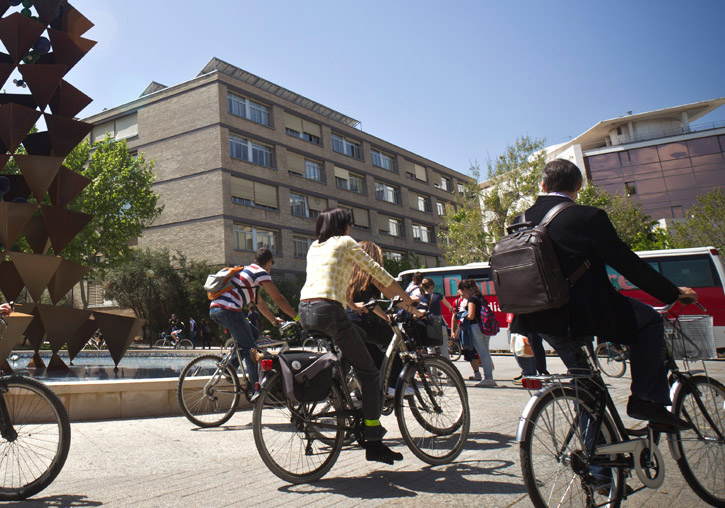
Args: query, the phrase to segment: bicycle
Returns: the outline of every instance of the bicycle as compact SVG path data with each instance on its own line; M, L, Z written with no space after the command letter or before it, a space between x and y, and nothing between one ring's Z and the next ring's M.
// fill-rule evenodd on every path
M601 375L589 341L581 345L589 368L566 375L544 376L524 379L524 387L538 389L525 408L517 432L524 483L535 507L562 506L619 506L622 499L644 488L658 488L664 481L664 460L658 445L660 432L666 432L671 453L688 484L701 499L715 506L725 506L725 474L721 463L725 457L725 388L722 383L708 376L704 360L702 373L689 370L690 361L712 358L714 354L714 343L706 348L694 333L684 334L678 315L666 319L667 330L664 355L669 374L674 414L692 425L692 429L675 432L650 424L644 429L628 429L624 426ZM643 485L635 490L627 488L626 480L633 470ZM684 360L684 371L678 368L675 358ZM664 313L672 306L657 309ZM709 332L712 341L712 327L710 323ZM548 385L541 390L542 382Z
M68 414L59 397L46 385L34 379L20 375L4 375L0 376L0 445L0 500L4 501L25 499L39 492L52 483L64 466L70 446L71 432ZM0 317L0 338L4 338L8 324Z
M188 349L193 347L193 343L189 339L181 338L180 340L176 341L172 334L168 334L165 332L161 332L160 336L161 338L154 343L154 348L163 348L184 349Z
M345 442L363 442L361 403L354 399L338 352L338 361L333 362L331 388L322 400L314 402L297 402L285 397L279 357L262 359L263 376L260 395L255 402L253 417L253 432L256 446L264 463L276 476L290 483L305 483L319 480L333 467ZM394 410L402 437L409 449L420 459L429 464L436 465L449 463L461 453L469 432L470 418L466 386L459 372L450 360L437 356L424 354L406 329L412 318L395 312L395 300L374 300L365 305L389 301L388 313L394 322L392 339L388 346L380 373L382 414L389 414ZM403 369L396 383L394 396L389 396L383 388L388 386L393 360L397 354L403 362ZM330 342L330 347L336 351L334 344Z
M601 372L610 377L615 378L622 377L625 373L627 368L626 363L629 359L629 350L624 346L610 342L600 342L594 350L594 358Z
M461 358L462 354L462 346L460 340L460 332L454 338L448 338L448 348L449 354L451 361L457 361Z
M242 358L235 339L229 339L226 343L221 355L208 354L199 356L188 363L181 372L177 389L177 398L183 414L193 423L201 428L217 427L227 422L234 414L243 395L250 402L254 391L243 361L234 362L235 358ZM258 349L277 349L282 351L288 349L290 340L297 340L298 331L284 323L279 326L285 336L281 341L274 341L266 336L256 344ZM241 382L237 372L237 368L233 363L238 363L241 370Z

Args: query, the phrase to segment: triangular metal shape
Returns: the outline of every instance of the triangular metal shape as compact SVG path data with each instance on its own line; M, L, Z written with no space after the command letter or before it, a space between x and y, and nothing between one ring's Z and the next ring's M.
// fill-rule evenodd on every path
M5 361L13 349L21 340L23 334L30 323L33 320L34 316L17 312L14 313L4 318L8 326L5 335L0 341L0 363Z
M3 16L10 6L10 1L8 0L0 0L0 16Z
M58 371L71 372L70 368L66 365L64 361L58 356L56 350L52 354L47 367L47 371L51 371L58 372Z
M38 17L43 24L47 25L51 23L55 17L61 5L67 1L65 0L34 0L33 5L38 13Z
M23 313L33 315L33 319L27 327L24 334L30 344L36 352L40 350L45 337L45 330L36 308L36 304L24 304L20 306L16 305L16 309ZM41 361L42 367L46 366Z
M98 328L98 326L95 320L89 318L86 322L82 324L80 328L66 341L68 354L71 362L84 347L93 334Z
M36 308L39 314L46 332L46 336L54 353L58 352L66 342L67 338L73 335L90 316L91 311L66 307L57 307L52 305L38 304Z
M46 130L41 132L34 133L26 136L22 143L28 154L33 155L49 155L51 150L51 142L49 134Z
M50 137L52 146L50 155L62 157L66 157L81 141L93 128L93 124L62 117L55 115L45 114L44 116Z
M53 49L54 60L56 64L64 64L68 66L68 72L97 42L79 36L75 36L65 32L50 28L49 27L48 32Z
M32 95L41 111L47 106L66 72L67 72L67 66L62 64L57 64L53 65L20 65L18 68Z
M52 205L63 208L67 205L77 196L81 193L84 188L92 181L86 177L67 168L62 166L48 191Z
M6 83L6 82L16 67L16 64L12 63L0 62L0 83Z
M77 116L86 106L92 102L92 99L69 83L62 79L59 87L55 90L54 94L50 100L49 106L52 113L59 116L71 118Z
M91 268L63 259L55 274L48 284L48 290L53 304L57 304L88 272Z
M3 199L10 202L17 198L22 198L27 200L31 192L24 178L21 174L5 174L4 176L10 180L10 191L3 196Z
M10 154L6 153L4 154L0 154L0 171L1 173L10 158Z
M93 218L93 215L69 210L47 205L41 205L42 212L54 252L57 256Z
M33 253L38 254L45 254L50 246L50 239L42 215L36 215L31 217L22 232Z
M143 325L145 320L131 317L101 312L94 312L94 316L99 328L102 332L110 353L116 365L118 364Z
M4 45L14 63L18 63L25 57L41 35L45 29L45 25L38 22L17 12L16 12L0 20L0 39Z
M0 105L11 103L22 106L32 109L36 109L37 105L35 99L31 94L0 93Z
M9 152L14 153L40 116L41 112L30 108L10 103L0 106L0 137Z
M14 158L21 172L37 201L41 202L51 184L54 180L63 162L63 157L34 156L28 155L15 155Z
M0 241L4 245L6 250L10 250L30 219L38 208L38 205L34 203L24 203L0 202Z
M14 264L12 261L4 260L5 258L3 253L3 260L0 264L0 289L6 301L13 301L17 299L25 285Z
M26 368L31 369L45 370L46 366L40 354L39 353L39 349L36 349L35 353L29 362ZM40 322L39 316L34 319L34 322ZM27 334L27 329L26 332Z
M51 22L51 28L64 31L76 36L81 36L93 27L95 25L70 4L67 4L62 7L62 15Z
M35 302L39 302L43 292L59 267L62 261L61 257L15 252L8 252L7 254L12 260L29 293Z

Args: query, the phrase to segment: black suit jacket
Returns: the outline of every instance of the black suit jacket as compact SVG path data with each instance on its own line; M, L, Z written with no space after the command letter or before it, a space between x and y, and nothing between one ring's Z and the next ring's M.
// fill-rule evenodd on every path
M618 236L605 211L595 207L577 205L564 210L549 224L548 229L564 274L572 274L587 258L592 265L571 289L571 301L562 308L517 316L512 331L527 332L532 331L562 336L580 337L592 335L622 343L630 343L636 336L636 325L633 312L625 297L619 294L609 281L606 270L607 264L616 270L640 288L662 302L669 303L674 302L680 294L678 288L637 256ZM547 212L556 205L570 200L561 196L550 195L537 198L535 204L525 212L525 219L537 225Z

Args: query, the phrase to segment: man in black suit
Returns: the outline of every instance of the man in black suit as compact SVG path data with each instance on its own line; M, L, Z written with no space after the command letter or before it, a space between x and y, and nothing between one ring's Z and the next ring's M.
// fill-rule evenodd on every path
M631 394L626 411L631 417L677 428L685 428L689 426L664 408L671 403L662 354L664 337L664 325L661 316L648 305L618 293L610 283L606 270L609 265L656 299L668 304L677 301L696 301L697 295L691 288L677 287L642 260L619 238L605 211L594 207L577 205L564 209L547 227L563 272L567 276L573 273L588 259L591 265L571 289L571 299L564 307L517 316L512 331L527 332L538 332L557 352L569 368L581 366L580 349L573 340L597 336L601 339L630 345L632 375ZM544 169L542 187L546 195L539 196L534 205L525 212L525 220L537 225L549 210L558 204L575 200L583 182L579 168L569 161L557 159L548 163Z

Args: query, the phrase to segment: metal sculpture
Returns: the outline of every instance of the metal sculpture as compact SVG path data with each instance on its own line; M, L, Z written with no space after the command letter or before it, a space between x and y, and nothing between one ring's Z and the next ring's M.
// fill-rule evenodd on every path
M0 51L0 84L7 82L16 70L19 77L12 80L19 93L0 93L0 242L3 248L0 263L0 288L6 300L15 300L25 287L35 303L21 306L23 314L11 319L11 332L0 343L0 368L8 370L7 356L23 335L36 350L32 365L43 368L43 362L38 353L45 339L49 342L53 353L48 368L67 368L56 353L66 344L72 360L96 330L101 329L116 365L120 361L143 322L136 318L55 306L90 269L59 257L63 250L91 220L93 216L64 208L90 183L88 179L63 166L64 159L91 130L93 126L73 118L91 102L90 98L62 78L96 43L82 36L94 25L66 0L0 0L0 39L7 53ZM12 157L19 170L18 174L6 174L6 166ZM47 131L30 133L41 117L46 125ZM21 252L16 242L20 237L24 238L31 252ZM41 297L47 289L53 305L41 304ZM26 153L16 153L21 145ZM47 196L51 204L44 203Z

